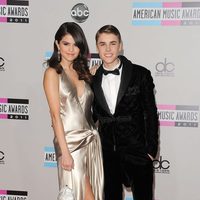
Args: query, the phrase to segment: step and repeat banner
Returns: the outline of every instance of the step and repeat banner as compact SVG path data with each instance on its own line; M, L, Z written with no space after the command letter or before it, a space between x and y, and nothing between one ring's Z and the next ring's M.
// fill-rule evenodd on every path
M101 62L96 51L95 42L95 33L102 25L113 24L120 30L123 40L123 54L133 62L144 66L151 71L156 87L156 100L158 108L160 124L160 147L158 156L154 161L155 180L154 193L154 200L200 200L199 186L200 182L200 131L199 124L200 90L199 82L200 70L200 1L143 1L125 0L121 1L111 0L85 0L81 1L73 0L59 0L55 1L45 0L0 0L0 200L55 200L58 193L58 186L56 160L52 141L53 135L49 111L43 89L43 76L45 68L45 60L52 54L54 35L60 25L66 21L73 21L79 23L86 35L90 48L91 56L90 65L97 64ZM134 200L128 187L124 192L124 200Z

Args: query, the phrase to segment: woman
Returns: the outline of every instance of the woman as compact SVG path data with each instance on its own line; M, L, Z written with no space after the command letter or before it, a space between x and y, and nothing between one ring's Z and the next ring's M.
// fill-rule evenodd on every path
M89 84L91 81L91 75L87 66L87 59L89 52L88 45L84 33L79 25L73 22L66 22L61 25L55 35L54 47L54 51L51 58L48 61L48 67L45 72L44 77L44 88L50 110L54 132L55 134L54 142L58 165L58 169L59 187L60 189L67 185L73 192L76 200L102 200L103 186L103 173L101 149L100 141L98 133L95 128L94 122L92 121L91 106L93 99L93 94Z

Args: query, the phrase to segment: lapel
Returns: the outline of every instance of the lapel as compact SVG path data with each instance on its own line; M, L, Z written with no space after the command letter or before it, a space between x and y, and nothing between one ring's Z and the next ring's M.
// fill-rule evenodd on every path
M127 62L125 59L125 57L121 56L120 57L121 61L123 64L122 70L121 81L119 89L118 94L116 105L117 108L117 106L124 95L125 92L127 87L128 87L129 83L131 79L131 78L135 78L133 76L133 68L134 68L132 63L131 62Z
M113 115L110 112L110 110L107 103L104 95L103 90L101 86L102 80L103 69L102 64L97 71L96 76L95 74L95 79L93 85L94 91L96 95L95 96L96 99L101 106L101 108L105 110L109 115Z

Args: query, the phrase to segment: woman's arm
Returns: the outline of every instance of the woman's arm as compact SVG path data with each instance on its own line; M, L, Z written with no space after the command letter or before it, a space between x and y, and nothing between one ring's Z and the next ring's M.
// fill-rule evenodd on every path
M45 72L43 81L44 89L48 103L50 110L50 111L54 133L58 141L61 150L62 156L62 167L67 170L71 170L74 166L72 157L68 148L66 140L64 134L64 130L62 122L60 115L60 108L59 89L59 76L53 68L48 68Z

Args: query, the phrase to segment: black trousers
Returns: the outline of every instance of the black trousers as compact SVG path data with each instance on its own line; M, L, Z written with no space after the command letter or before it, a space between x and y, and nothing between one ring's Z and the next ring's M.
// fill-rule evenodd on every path
M125 168L126 172L130 178L131 183L131 187L134 199L135 200L152 200L153 180L153 164L149 157L149 159L145 164L141 164L126 163L126 167ZM122 168L121 166L119 154L116 152L107 152L103 151L104 170L104 174L105 184L104 186L105 200L123 200L123 190L122 183L123 185L122 174Z

